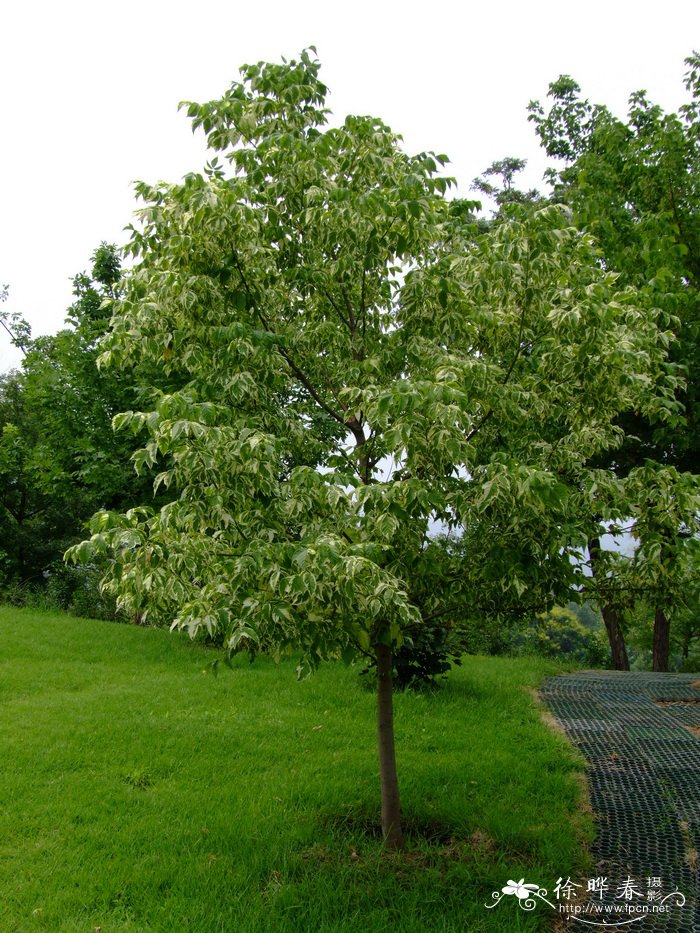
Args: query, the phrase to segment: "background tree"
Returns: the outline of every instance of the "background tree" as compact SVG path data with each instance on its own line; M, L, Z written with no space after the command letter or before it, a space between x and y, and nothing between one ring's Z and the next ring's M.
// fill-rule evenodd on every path
M663 379L664 335L652 310L638 308L633 290L620 291L589 238L578 233L560 206L514 217L480 236L443 197L450 182L437 173L444 156L404 154L398 137L377 118L351 116L329 129L318 63L305 51L298 61L247 66L220 100L184 106L212 149L224 152L234 171L227 173L217 158L179 184L138 185L144 204L129 247L137 262L116 302L102 363L117 366L136 360L154 373L152 409L118 414L116 427L148 431L148 441L134 459L138 468L164 466L155 483L179 492L163 507L99 513L93 520L93 537L70 552L77 561L104 554L112 561L106 584L128 612L159 612L187 631L222 631L231 652L256 644L301 650L303 671L327 658L371 655L377 668L377 716L383 831L388 846L402 845L392 714L392 656L412 628L497 606L504 614L527 598L541 607L569 589L578 572L569 557L581 543L580 497L596 493L586 462L621 440L613 421L623 410L657 404L647 391L650 379ZM434 546L435 521L457 533L452 546ZM176 371L185 383L167 390Z
M99 507L123 507L148 495L149 483L134 476L130 460L136 442L113 433L110 421L116 412L134 403L137 397L129 382L96 370L97 341L107 328L110 313L103 308L105 298L114 298L121 272L117 249L104 243L93 253L92 275L80 274L74 278L75 301L68 312L67 322L71 326L55 335L31 339L28 327L18 320L8 322L25 352L21 370L4 375L0 381L0 526L2 530L2 583L42 585L50 572L60 573L62 552L82 536L85 521Z
M607 267L618 272L620 284L635 286L642 302L662 309L664 325L674 332L667 365L667 377L676 380L675 392L651 415L635 408L624 412L616 421L624 432L624 443L596 458L594 465L613 471L621 481L629 477L628 493L617 483L614 499L628 498L628 517L593 511L588 546L591 577L586 591L598 599L609 636L616 668L629 669L622 627L623 615L636 598L655 605L656 633L653 666L656 671L667 669L670 613L684 610L682 593L692 591L688 584L695 572L688 563L687 531L694 523L687 475L699 473L700 294L698 290L700 267L700 85L698 56L687 59L686 88L691 99L674 114L666 114L640 91L632 94L627 122L617 119L606 107L584 100L574 79L564 75L550 85L548 110L536 101L529 104L530 116L547 154L564 162L564 167L547 173L554 189L551 201L571 206L576 224L595 235ZM523 167L523 160L507 159L493 164L475 184L502 205L534 198L534 193L517 191L513 178ZM601 549L602 536L630 523L640 532L641 549L634 562L617 552ZM646 536L654 549L662 548L666 567L686 568L685 586L666 578L667 590L659 586L659 576L644 560ZM671 528L661 510L648 508L651 501L665 502L679 523ZM500 186L493 185L491 178L501 178Z
M18 312L9 313L6 311L0 311L0 324L5 332L8 334L12 343L23 351L31 335L30 327ZM0 304L7 300L9 288L6 284L0 287Z
M514 157L507 157L492 163L479 177L473 180L472 189L478 191L494 201L498 208L511 203L532 204L544 202L543 196L535 188L524 191L516 187L514 183L518 174L524 170L527 164L526 160Z
M621 285L634 285L647 300L662 309L676 338L671 348L671 365L685 376L677 394L684 407L685 420L672 418L652 424L639 413L626 413L627 440L615 455L615 467L622 472L649 458L697 474L700 461L700 430L698 419L700 343L700 58L695 54L685 61L689 68L684 84L691 100L670 115L649 101L644 90L632 94L626 123L612 115L607 108L581 99L579 86L567 75L550 85L551 104L548 112L537 102L530 103L530 118L548 155L565 159L564 168L549 173L555 199L571 206L577 222L596 237L607 263L619 273Z
M602 631L583 625L577 617L575 610L579 606L569 607L554 606L549 612L537 614L515 640L514 649L553 658L564 658L585 667L598 666L604 661L607 653L607 640Z

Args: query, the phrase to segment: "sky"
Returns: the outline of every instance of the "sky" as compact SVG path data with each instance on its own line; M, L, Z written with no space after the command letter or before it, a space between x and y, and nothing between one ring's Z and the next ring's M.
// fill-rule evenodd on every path
M502 0L489 9L484 3L359 0L343 4L310 0L275 2L124 0L117 4L64 0L58 2L3 3L0 15L0 164L3 182L0 206L0 284L11 289L3 310L22 313L36 335L56 332L63 324L75 274L89 269L91 254L102 240L124 245L134 208L133 180L177 180L207 162L203 136L193 136L186 116L176 108L180 101L219 98L244 63L293 57L306 47L315 45L330 95L328 103L339 121L348 113L377 115L403 136L407 152L430 150L449 154L460 196L470 196L470 181L496 159L509 155L529 159L524 184L539 186L545 165L526 111L529 99L545 99L549 83L563 73L573 75L589 98L624 116L629 92L643 88L665 109L674 110L684 101L683 60L700 45L700 4L695 1L591 0L579 4L533 0ZM18 364L20 356L0 330L0 372Z

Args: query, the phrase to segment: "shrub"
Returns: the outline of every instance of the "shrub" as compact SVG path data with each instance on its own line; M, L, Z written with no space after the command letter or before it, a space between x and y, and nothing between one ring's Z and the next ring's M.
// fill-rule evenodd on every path
M572 609L556 606L547 612L536 615L520 634L515 638L513 647L517 653L533 653L544 657L565 658L571 661L588 666L598 667L607 665L609 654L609 648L606 636L600 627L593 630L581 623Z

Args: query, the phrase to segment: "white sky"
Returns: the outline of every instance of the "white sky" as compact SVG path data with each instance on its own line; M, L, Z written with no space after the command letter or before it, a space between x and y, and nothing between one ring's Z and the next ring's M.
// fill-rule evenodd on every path
M676 109L683 100L684 58L700 45L700 4L695 0L550 2L546 0L500 0L489 10L484 2L384 2L377 0L266 2L147 0L38 2L7 0L0 11L0 164L3 184L0 205L0 283L11 286L6 309L23 313L36 335L59 330L71 299L71 276L89 267L90 254L102 240L125 243L124 229L135 206L131 181L175 180L204 166L205 152L201 136L193 137L178 101L218 98L246 62L294 57L305 46L316 45L335 114L373 113L403 135L408 152L430 149L449 154L461 195L468 196L471 180L496 159L511 155L529 158L531 168L524 182L538 186L544 165L525 109L530 98L545 98L548 83L564 72L574 76L587 96L624 115L628 93L643 87L665 109ZM0 331L0 371L17 364L19 356Z

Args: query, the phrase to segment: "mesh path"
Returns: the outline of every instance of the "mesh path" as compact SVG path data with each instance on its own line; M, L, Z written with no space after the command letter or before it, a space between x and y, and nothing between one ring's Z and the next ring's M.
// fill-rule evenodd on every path
M687 898L685 908L674 908L666 918L648 916L623 928L643 933L700 933L700 870L696 862L700 846L700 675L603 672L596 671L562 675L547 680L541 691L542 698L587 760L587 775L597 830L593 851L597 876L607 876L615 886L630 877L646 885L648 877L662 878L663 894L679 889ZM615 904L614 889L601 902ZM575 921L571 927L586 928Z

